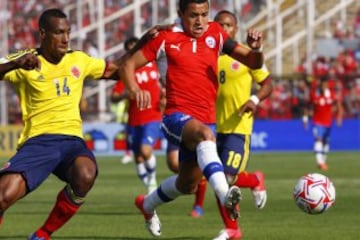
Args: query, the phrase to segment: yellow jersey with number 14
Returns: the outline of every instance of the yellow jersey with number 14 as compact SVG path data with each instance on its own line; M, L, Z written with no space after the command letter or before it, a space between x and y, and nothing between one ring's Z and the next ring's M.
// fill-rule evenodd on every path
M40 69L32 70L17 69L9 72L4 76L4 80L10 81L14 84L20 99L24 128L19 140L19 147L28 139L35 136L43 134L57 134L77 136L82 138L82 123L79 106L82 94L84 80L88 78L94 79L98 79L102 77L105 71L106 65L105 60L91 57L85 53L80 51L69 51L57 65L53 64L49 62L40 54L34 50L33 52L37 54L41 65Z
M227 134L231 133L249 135L252 133L253 119L247 112L241 119L238 115L239 109L249 98L251 94L252 84L253 81L260 83L266 79L270 74L265 65L260 69L252 70L234 59L227 55L221 55L218 59L218 76L219 88L217 93L216 112L216 116L217 132Z

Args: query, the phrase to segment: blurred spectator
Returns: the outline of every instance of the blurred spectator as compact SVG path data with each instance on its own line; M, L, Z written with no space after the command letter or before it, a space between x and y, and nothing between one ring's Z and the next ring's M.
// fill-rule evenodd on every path
M353 21L353 27L352 25L353 29L354 35L359 38L360 38L360 8L359 8Z
M304 57L294 71L294 76L290 76L291 79L274 79L274 91L271 97L260 104L256 114L258 118L266 119L270 118L277 119L285 119L296 118L302 115L303 102L308 98L309 88L313 83L313 79L322 76L326 76L332 78L333 88L342 96L346 117L359 117L360 107L360 11L358 8L357 14L348 26L337 17L331 21L332 25L332 31L328 37L337 38L344 48L337 57L329 58L318 56L312 61ZM72 4L76 7L76 0L12 0L7 2L7 10L1 12L0 19L7 24L9 52L13 52L20 49L36 47L35 43L38 36L36 30L39 12L52 7L67 8ZM105 25L105 51L123 42L126 37L134 34L134 15L132 11L110 22ZM248 19L263 8L265 0L243 0L242 5L242 12L238 14L242 21ZM134 0L103 0L105 8L103 16L108 17L117 11L130 5ZM92 56L99 56L99 50L97 44L97 29L88 33L83 43L83 50ZM82 1L83 18L80 25L89 26L93 20L97 20L98 14L93 12L89 5L96 1ZM18 122L20 110L16 107L18 101L14 97L13 89L9 89L7 98L9 106L11 123ZM140 12L142 19L142 31L146 30L148 26L153 25L152 18L152 2L143 5ZM98 95L94 95L82 103L82 110L90 117L98 111ZM170 15L167 7L172 0L158 0L159 11L157 17L163 23ZM210 17L221 9L229 9L228 1L220 0L212 0ZM68 13L73 33L78 29L77 9L70 8ZM346 49L344 42L347 38L358 42L357 47ZM124 51L120 50L107 58L112 61L122 55ZM87 82L86 91L92 89L98 83ZM4 3L0 0L0 6ZM77 44L77 40L71 43Z

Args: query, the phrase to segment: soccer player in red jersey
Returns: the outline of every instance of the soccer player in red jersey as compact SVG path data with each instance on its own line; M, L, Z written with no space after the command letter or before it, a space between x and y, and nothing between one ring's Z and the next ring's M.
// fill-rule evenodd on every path
M162 117L160 100L161 96L160 81L159 82L160 75L157 66L155 62L151 62L137 69L135 73L137 83L142 90L148 90L151 94L151 107L144 110L137 109L135 99L130 99L128 111L129 115L127 131L127 141L130 145L130 149L134 152L137 175L147 189L148 193L157 188L156 175L156 159L153 153L153 147L160 135L160 124ZM124 44L126 52L133 48L138 41L137 37L131 37L126 40ZM114 92L111 100L116 100L116 95L120 101L122 93ZM119 81L114 87L115 91L122 82ZM128 96L127 92L124 93Z
M150 104L149 92L141 90L136 82L134 73L135 69L155 60L161 51L165 51L168 65L166 83L166 106L162 123L162 128L168 140L180 146L179 155L179 174L165 179L156 190L147 196L139 195L135 201L136 206L140 209L145 219L147 228L153 236L161 236L161 223L155 211L156 206L169 202L182 195L194 193L200 180L204 175L215 192L220 202L234 219L238 216L237 206L241 196L240 189L235 186L229 187L226 179L221 161L217 153L215 133L215 103L218 84L217 75L217 60L220 52L225 52L242 63L254 69L263 67L263 55L261 51L255 51L237 43L229 37L217 23L209 22L209 0L179 0L179 18L174 27L169 30L160 31L155 38L148 41L142 48L127 59L120 69L121 78L129 90L132 98L136 99L139 108L146 109ZM248 36L261 45L262 39L262 34L254 30L248 30Z
M327 77L325 76L320 79L312 90L311 89L309 104L308 102L308 107L304 109L304 113L303 120L304 128L307 129L309 121L309 116L312 112L313 131L314 143L314 150L316 159L317 167L324 171L328 170L328 166L326 162L328 153L330 149L330 139L331 129L333 118L333 107L335 106L337 114L336 115L336 122L339 127L342 123L343 113L343 107L341 101L341 97L329 88L328 81Z

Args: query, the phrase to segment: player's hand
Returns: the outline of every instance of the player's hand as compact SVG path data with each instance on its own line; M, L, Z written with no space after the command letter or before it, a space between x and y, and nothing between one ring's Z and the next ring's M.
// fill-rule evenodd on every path
M254 29L249 29L247 33L247 43L250 48L254 50L259 50L261 48L262 44L262 32L258 31Z
M36 55L35 55L31 53L28 53L18 58L13 60L13 61L19 69L20 68L27 70L28 70L40 69L40 62Z
M250 113L250 116L249 117L253 116L255 114L257 107L257 106L252 100L248 100L245 104L242 105L238 113L238 114L241 118L244 114L245 113Z
M142 89L135 91L130 94L130 98L135 100L138 108L141 110L147 109L151 107L151 96L150 92L146 90L140 90Z
M305 130L308 130L309 126L309 120L308 116L304 115L302 118L303 126Z

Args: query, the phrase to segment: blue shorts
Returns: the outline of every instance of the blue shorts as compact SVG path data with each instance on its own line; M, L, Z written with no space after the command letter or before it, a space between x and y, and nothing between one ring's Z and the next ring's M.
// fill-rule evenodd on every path
M160 122L153 122L139 126L128 126L127 135L127 139L131 150L135 153L139 153L142 145L147 145L154 146L157 140L160 136Z
M0 175L7 173L21 173L27 184L27 189L28 193L34 190L52 173L63 181L68 182L66 178L66 171L76 158L80 156L86 156L93 160L96 164L95 156L87 147L85 143L81 138L73 136L45 134L47 135L42 135L31 138L24 143L17 152L0 171Z
M178 151L179 149L179 145L177 145L168 141L167 143L166 152L167 153L174 151Z
M328 143L330 138L331 129L330 127L326 127L318 125L314 125L313 128L313 135L315 139L321 139L324 143Z
M184 127L189 120L193 119L193 117L189 115L178 112L168 115L164 115L161 127L168 142L173 146L179 146L179 162L187 160L197 160L196 151L192 151L188 149L183 146L182 141L182 132ZM215 135L216 129L215 124L205 124L212 130Z
M248 162L250 150L250 143L251 137L250 135L236 134L225 134L217 133L217 143L218 153L224 167L224 172L234 176L243 171L246 170Z

